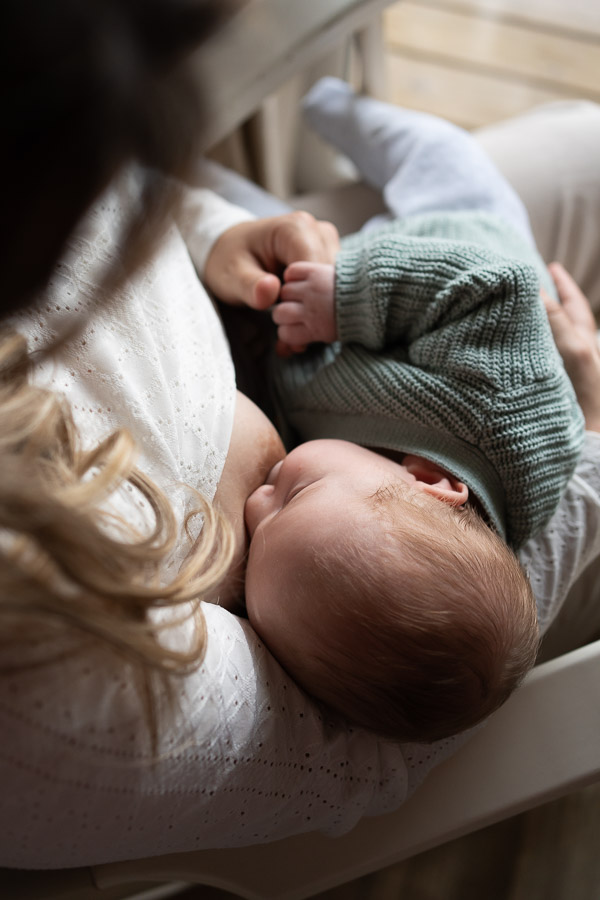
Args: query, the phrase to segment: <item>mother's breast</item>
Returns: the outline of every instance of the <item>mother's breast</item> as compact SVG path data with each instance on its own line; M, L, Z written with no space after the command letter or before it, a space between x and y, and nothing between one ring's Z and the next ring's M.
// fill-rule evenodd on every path
M238 390L231 439L225 464L214 499L215 504L233 526L235 539L235 557L225 583L221 585L213 599L226 608L235 609L236 600L243 596L243 583L247 545L247 538L243 515L245 502L248 496L264 482L270 470L286 453L278 433L270 421L258 407Z

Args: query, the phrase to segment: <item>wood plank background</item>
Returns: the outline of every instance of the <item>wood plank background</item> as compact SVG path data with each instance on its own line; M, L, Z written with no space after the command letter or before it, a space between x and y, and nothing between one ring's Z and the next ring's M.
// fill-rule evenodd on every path
M600 854L597 849L600 830L600 786L594 786L546 805L377 872L318 895L313 900L600 900ZM177 900L234 900L234 895L214 889L197 886L177 894Z
M600 0L402 0L385 11L384 27L389 98L392 102L444 116L465 127L474 128L509 117L544 102L584 96L600 103ZM316 900L600 900L600 786L594 786L336 889L321 894ZM195 887L180 894L181 900L228 900L233 896L214 889Z
M583 96L600 103L600 2L596 0L439 0L403 0L387 9L384 20L389 98L392 102L442 115L467 128L485 125L545 102Z

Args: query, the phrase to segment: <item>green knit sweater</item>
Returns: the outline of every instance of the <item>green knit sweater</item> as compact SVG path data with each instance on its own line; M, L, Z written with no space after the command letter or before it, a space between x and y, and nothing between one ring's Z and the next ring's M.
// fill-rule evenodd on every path
M553 341L539 294L540 279L548 290L553 290L540 257L514 230L495 217L483 213L463 212L420 216L344 239L336 264L336 309L339 343L314 346L305 354L276 362L275 379L278 405L299 439L338 438L368 446L418 454L435 461L468 485L501 535L516 548L547 523L576 464L583 440L583 417Z

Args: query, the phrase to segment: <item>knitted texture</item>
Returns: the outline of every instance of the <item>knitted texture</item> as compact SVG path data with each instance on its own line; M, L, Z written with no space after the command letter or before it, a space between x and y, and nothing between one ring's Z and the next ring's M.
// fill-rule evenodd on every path
M423 216L392 224L376 232L355 235L345 241L336 261L336 314L340 342L277 364L277 387L281 408L302 440L326 437L350 440L363 445L419 454L435 461L466 483L482 504L494 527L516 548L548 522L575 467L583 440L583 418L553 340L539 294L543 262L511 228L488 214L465 212Z

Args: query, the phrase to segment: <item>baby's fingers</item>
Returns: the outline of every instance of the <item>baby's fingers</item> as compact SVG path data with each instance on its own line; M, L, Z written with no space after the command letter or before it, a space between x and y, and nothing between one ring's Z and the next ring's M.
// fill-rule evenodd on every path
M299 354L305 352L307 348L307 345L290 346L277 339L275 350L277 355L281 358L289 358L295 354Z
M306 282L303 280L299 280L286 283L281 287L279 296L281 301L295 301L302 300L306 294Z
M291 325L303 322L303 315L304 309L302 304L298 302L285 301L287 302L281 302L274 306L272 310L272 318L276 325Z
M312 337L309 331L305 325L301 323L295 323L297 324L279 325L277 332L278 341L291 347L303 347L312 341Z
M287 266L283 274L283 278L284 282L303 281L307 279L310 273L314 268L314 263L306 261L297 261L299 262L294 262Z

